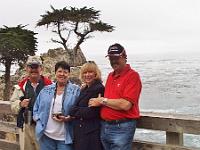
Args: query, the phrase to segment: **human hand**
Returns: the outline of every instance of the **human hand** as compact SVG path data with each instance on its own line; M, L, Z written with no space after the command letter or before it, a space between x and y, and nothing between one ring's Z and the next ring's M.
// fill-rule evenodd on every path
M69 116L59 115L55 116L57 115L53 115L53 117L52 117L55 121L62 122L66 122L71 120L72 119L74 118L68 115Z
M103 98L103 96L102 98L100 93L97 98L91 98L89 101L88 106L91 107L97 107L101 106L101 102Z
M101 104L102 98L93 98L89 100L88 106L91 107L97 107L101 106Z
M67 116L59 116L59 119L61 119L65 122L71 121L71 120L75 118L76 117L73 117L69 115Z
M21 108L22 107L26 107L24 108L28 107L30 100L31 99L23 99L20 103Z
M80 86L81 90L85 88L85 87L88 85L84 83L80 85L82 86L81 87Z

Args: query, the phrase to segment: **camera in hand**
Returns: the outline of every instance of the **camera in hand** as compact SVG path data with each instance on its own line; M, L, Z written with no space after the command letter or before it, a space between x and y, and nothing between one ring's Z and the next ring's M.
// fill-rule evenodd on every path
M21 96L20 98L19 96L20 101L23 101L25 98L25 96Z
M59 119L60 116L62 116L62 112L55 112L57 113L53 113L52 116L53 117L55 117Z

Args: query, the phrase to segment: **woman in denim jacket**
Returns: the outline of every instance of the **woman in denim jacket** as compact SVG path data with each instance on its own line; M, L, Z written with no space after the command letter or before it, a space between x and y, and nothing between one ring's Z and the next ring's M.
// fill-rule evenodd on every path
M70 71L70 67L65 61L61 61L55 65L56 83L46 87L41 91L36 100L33 111L33 117L36 122L36 137L39 143L41 150L72 150L72 125L69 121L71 118L68 116L69 110L72 106L79 95L80 91L80 88L68 81Z

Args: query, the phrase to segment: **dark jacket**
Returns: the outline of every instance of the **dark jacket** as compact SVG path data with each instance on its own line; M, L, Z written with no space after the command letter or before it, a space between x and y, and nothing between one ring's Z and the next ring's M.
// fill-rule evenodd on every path
M49 85L52 83L49 79L43 76L41 76L41 78L38 82L39 84L36 89L36 90L35 92L32 86L31 87L31 83L29 79L30 78L26 78L19 82L18 84L21 90L22 90L24 94L25 95L19 98L21 101L25 99L26 98L30 98L31 100L28 107L29 110L32 111L34 103L35 103L35 100L37 96L41 90L44 86ZM21 108L18 113L17 118L17 127L22 128L23 128L24 121L26 124L27 122L27 112L25 108Z
M96 146L95 150L101 150L100 133L100 108L98 107L88 107L88 105L89 99L98 97L99 94L104 95L104 87L101 81L98 80L93 83L90 87L86 87L82 89L80 94L74 106L70 111L70 115L76 118L74 121L74 141L75 149L77 150L94 149L93 145L94 147L96 144Z

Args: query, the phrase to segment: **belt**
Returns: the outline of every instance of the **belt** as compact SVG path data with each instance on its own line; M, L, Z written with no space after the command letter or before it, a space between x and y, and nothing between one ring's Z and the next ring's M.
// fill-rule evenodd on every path
M134 120L135 119L131 119L125 118L124 119L116 120L102 120L102 121L107 123L110 124L117 124L121 123L130 122Z

